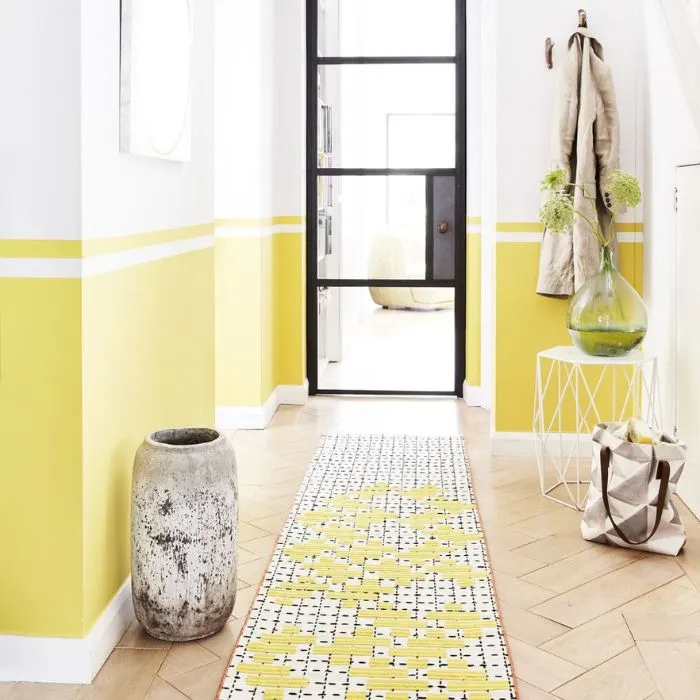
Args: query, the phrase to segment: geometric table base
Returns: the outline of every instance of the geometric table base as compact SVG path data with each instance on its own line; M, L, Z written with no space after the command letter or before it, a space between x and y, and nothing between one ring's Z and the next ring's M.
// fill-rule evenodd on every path
M633 417L643 419L651 428L661 429L657 356L637 350L618 358L589 356L574 346L560 346L538 353L537 360L533 420L541 492L543 496L571 508L584 510L589 481L581 478L581 459L586 460L584 475L590 474L591 436L595 425L604 422L621 422ZM554 482L547 483L547 472L554 472ZM555 496L553 492L561 493L562 498Z

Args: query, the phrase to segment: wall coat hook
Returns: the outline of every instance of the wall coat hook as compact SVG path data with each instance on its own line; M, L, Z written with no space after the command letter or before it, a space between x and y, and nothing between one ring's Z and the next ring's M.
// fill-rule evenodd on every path
M554 44L551 37L547 37L545 41L545 61L548 69L552 70L553 66L553 57L552 55Z

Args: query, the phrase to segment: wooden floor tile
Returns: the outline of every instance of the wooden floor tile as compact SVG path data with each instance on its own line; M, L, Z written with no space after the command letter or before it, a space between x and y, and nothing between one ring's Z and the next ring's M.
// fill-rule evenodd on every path
M551 598L555 595L553 592L522 580L505 574L494 572L494 577L498 598L502 601L526 609L530 608L538 604Z
M620 548L598 546L586 550L543 568L537 570L522 577L526 581L560 594L582 585L605 574L609 573L643 557L642 553Z
M569 631L549 642L543 644L542 648L564 659L588 669L595 667L633 647L634 642L621 612L613 611Z
M262 537L249 540L241 544L241 548L254 554L259 558L269 559L274 551L279 537L277 534L270 534Z
M556 534L524 545L515 550L516 552L533 559L541 561L547 564L551 564L580 552L594 547L595 545L583 539L579 532L561 532Z
M501 528L490 524L488 519L484 519L486 540L489 547L500 548L508 550L519 548L534 541L534 538L519 532L510 528Z
M633 637L637 642L644 641L683 642L700 643L700 612L687 616L670 616L663 614L638 616L632 615L624 615L627 625Z
M583 673L585 669L581 668L547 652L509 637L509 643L516 676L526 682L546 691L551 691Z
M518 700L557 700L555 696L549 693L519 679L517 679L518 691Z
M697 700L700 694L700 644L693 643L639 642L638 646L642 656L664 700Z
M85 686L78 696L77 700L109 700L113 699L128 700L143 700L168 652L162 649L135 649L117 648L111 655L90 686Z
M631 648L555 690L554 694L564 700L642 700L657 690L656 686L637 648Z
M228 661L224 660L220 660L181 675L172 680L171 684L192 700L213 700L220 686L221 681L228 666Z
M156 639L147 634L143 628L137 620L133 620L127 630L118 643L116 647L129 648L154 649L169 649L172 643Z
M576 627L655 589L681 576L682 572L677 563L670 558L654 557L640 560L545 602L532 609L538 614L570 627Z
M560 509L563 507L538 493L537 494L525 497L505 505L499 505L497 515L494 520L498 525L504 527L512 525L522 521Z
M144 700L188 700L187 696L176 689L166 681L159 677L156 677L148 690Z
M559 532L568 532L575 533L579 531L581 514L578 512L564 506L559 506L557 509L538 516L523 520L509 527L510 529L529 536L534 539L538 539L550 536Z
M260 558L259 556L239 546L237 555L238 557L237 561L239 566L255 560Z
M495 571L512 576L519 577L542 568L544 564L537 560L519 554L515 551L489 545L489 559L492 567Z
M239 525L239 544L244 545L247 541L270 535L270 533L260 528L245 522L241 522Z
M700 610L700 592L693 586L687 586L688 577L681 577L631 601L622 606L621 611L626 615L640 615L659 614L671 616L690 615Z
M569 628L536 615L522 608L512 605L501 600L500 603L501 615L505 631L508 636L532 646L539 646L569 631Z
M80 693L84 690L84 686L63 684L18 684L0 684L0 700L78 700Z
M240 564L238 568L238 578L243 581L251 585L258 585L262 580L268 568L269 563L269 559L261 557L253 561L244 564Z
M289 517L287 513L278 513L273 515L259 519L251 521L251 525L271 533L279 533Z
M170 649L158 672L159 676L167 681L171 680L177 676L218 660L220 658L215 655L196 642L190 642L186 643L174 643Z
M257 595L258 587L254 586L250 586L247 588L237 592L234 606L232 614L232 619L237 619L246 617Z
M199 641L203 647L221 659L228 660L231 656L235 645L244 623L244 618L228 621L223 629L216 634Z

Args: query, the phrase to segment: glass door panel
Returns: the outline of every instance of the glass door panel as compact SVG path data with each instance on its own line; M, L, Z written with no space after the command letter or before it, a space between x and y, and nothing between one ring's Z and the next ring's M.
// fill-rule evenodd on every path
M317 386L320 391L353 390L380 391L451 392L454 385L454 288L381 288L363 287L349 288L327 287L319 297L319 352ZM337 306L343 311L338 317L332 312Z
M453 56L455 52L455 0L324 0L319 3L318 23L319 33L319 56Z
M454 175L414 175L319 176L318 181L319 211L317 225L318 259L317 276L319 280L454 280L455 250Z
M332 166L338 168L455 168L455 66L451 64L424 65L402 64L377 65L367 64L323 65L318 67L319 96L319 156L327 155L322 144L332 143Z

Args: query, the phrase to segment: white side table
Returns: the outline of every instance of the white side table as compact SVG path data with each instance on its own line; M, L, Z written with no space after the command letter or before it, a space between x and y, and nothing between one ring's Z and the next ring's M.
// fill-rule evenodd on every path
M559 346L540 352L537 357L533 429L535 434L539 475L542 495L566 506L580 510L584 508L587 490L580 488L590 482L581 480L581 459L590 457L590 437L595 425L602 422L624 421L632 417L643 419L650 427L661 428L657 356L640 350L618 358L589 356L574 346ZM605 386L610 389L610 396L605 402L612 405L601 414L597 400L601 397ZM553 491L562 486L568 501L552 495ZM556 476L554 483L546 484L548 471ZM588 371L596 377L587 377L586 367L598 367ZM573 422L574 432L569 429Z

